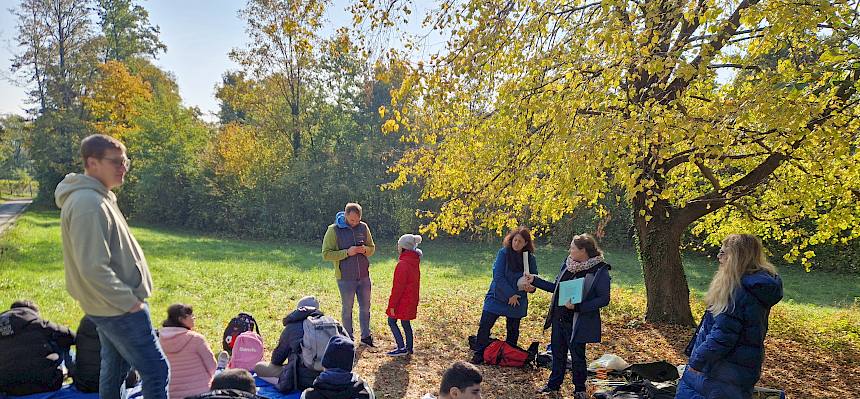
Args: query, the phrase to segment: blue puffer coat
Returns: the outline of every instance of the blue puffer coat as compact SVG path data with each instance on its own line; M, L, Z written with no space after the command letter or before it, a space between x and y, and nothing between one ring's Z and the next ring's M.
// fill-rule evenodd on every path
M504 247L498 251L496 259L493 266L493 279L484 300L483 311L512 318L522 318L526 316L528 307L528 296L526 292L517 289L517 282L523 273L512 270L508 265L508 253L514 250L510 248ZM529 253L529 270L531 274L537 274L538 272L535 256ZM508 304L509 298L515 294L519 295L519 306L512 306ZM520 253L511 256L522 256Z
M688 365L679 385L676 398L685 399L750 398L753 387L760 377L764 353L764 340L767 333L769 310L784 297L781 278L762 271L754 273L746 275L742 278L741 285L733 294L734 306L714 317L710 311L706 311L696 334L687 349L689 360Z

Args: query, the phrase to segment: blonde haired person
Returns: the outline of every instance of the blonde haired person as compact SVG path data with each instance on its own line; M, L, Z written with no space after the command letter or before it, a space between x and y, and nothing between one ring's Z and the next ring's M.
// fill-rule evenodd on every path
M733 234L725 238L718 255L719 267L705 296L707 309L697 330L686 350L689 360L677 390L676 399L750 398L755 384L760 377L764 353L763 343L767 332L769 311L783 296L782 282L774 266L767 260L762 243L756 236L748 234Z

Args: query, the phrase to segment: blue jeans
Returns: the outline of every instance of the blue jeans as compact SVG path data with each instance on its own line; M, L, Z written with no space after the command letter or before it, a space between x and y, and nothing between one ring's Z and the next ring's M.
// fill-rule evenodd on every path
M359 309L359 318L361 333L361 338L365 338L371 336L370 325L371 282L371 280L368 276L360 280L338 280L337 282L341 297L342 311L342 323L348 334L354 339L353 331L353 319L352 315L355 298L358 297Z
M125 380L131 366L137 370L142 380L142 394L147 399L166 399L168 395L169 367L151 322L149 306L147 304L144 309L138 312L108 317L88 316L97 327L101 345L101 358L99 384L99 399L125 399L127 393L123 388Z
M388 320L389 327L390 327L394 338L397 345L397 349L401 349L405 348L409 353L413 353L413 332L410 320L401 320L401 324L403 328L406 340L404 345L404 339L397 325L397 319L389 317Z

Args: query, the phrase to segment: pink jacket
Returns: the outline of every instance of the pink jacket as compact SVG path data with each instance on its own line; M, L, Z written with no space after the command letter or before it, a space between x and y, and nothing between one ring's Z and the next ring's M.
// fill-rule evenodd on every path
M181 327L165 327L160 330L159 340L170 366L169 398L178 399L210 391L208 390L216 368L216 363L212 351L201 334Z

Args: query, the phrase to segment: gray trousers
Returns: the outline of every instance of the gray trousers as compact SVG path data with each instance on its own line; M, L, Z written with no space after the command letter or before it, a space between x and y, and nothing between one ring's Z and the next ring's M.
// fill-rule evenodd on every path
M353 308L356 296L358 298L359 308L359 318L361 333L361 338L365 338L371 335L370 326L371 283L370 276L359 280L338 280L337 282L341 297L342 310L341 321L348 334L354 339L353 328Z

